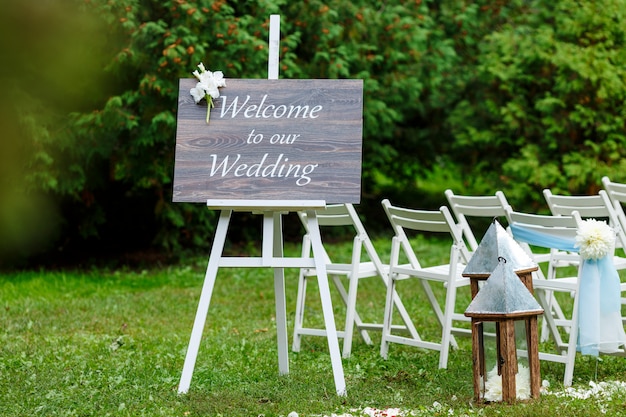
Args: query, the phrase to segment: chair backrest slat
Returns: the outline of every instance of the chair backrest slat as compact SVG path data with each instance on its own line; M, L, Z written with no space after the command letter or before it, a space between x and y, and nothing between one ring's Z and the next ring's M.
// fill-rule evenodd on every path
M609 200L612 202L613 208L617 216L622 233L626 236L626 213L624 210L624 204L626 204L626 184L613 182L606 176L601 179ZM623 244L626 249L626 238Z
M574 196L553 194L550 189L544 189L543 193L547 203L553 215L570 215L574 211L578 211L582 218L600 217L611 218L610 208L606 204L606 192L602 189L598 195L578 195Z
M571 196L553 194L549 189L544 189L543 193L547 203L553 215L557 216L562 215L571 215L575 210L582 219L593 218L600 220L607 220L609 225L613 227L617 234L617 242L618 246L626 248L626 233L624 232L626 224L620 219L617 211L606 190L601 190L595 195Z
M611 181L606 175L602 179L603 186L609 197L612 201L616 201L622 203L626 203L626 183L619 183Z
M571 215L564 215L560 216L554 215L533 214L514 211L511 209L507 209L507 217L511 223L515 222L516 223L532 225L545 228L567 228L576 227L576 223Z
M382 275L384 267L381 259L373 245L369 236L356 210L352 204L333 204L325 207L324 209L316 210L316 217L320 227L345 226L349 226L354 233L354 239L359 238L363 244L366 252L370 260ZM306 212L298 212L302 225L307 229ZM324 248L325 256L328 262L332 262L330 256Z
M555 215L549 215L533 214L518 212L508 209L507 217L511 224L519 225L532 230L559 237L568 238L575 238L577 229L577 222L575 217L568 215L559 216Z
M481 216L504 216L504 208L500 199L497 195L491 196L470 196L456 195L451 192L451 190L446 190L446 195L451 206L458 208L463 214Z
M403 240L403 245L408 245L407 237L404 229L420 232L447 233L450 236L454 244L460 251L465 263L469 260L469 253L462 238L462 232L457 226L449 210L446 206L442 206L437 210L424 210L412 209L394 206L390 203L387 198L381 202L383 206L397 237Z
M353 223L352 219L345 205L341 204L335 205L327 205L324 209L318 210L316 212L317 219L320 226L343 226L352 225Z
M318 222L320 226L347 226L353 224L352 219L347 214L343 215L331 215L317 214Z
M437 211L421 210L403 208L391 205L388 200L384 200L383 204L392 220L392 223L411 230L429 232L450 233L450 228L443 213L441 210Z
M579 224L582 221L578 212L574 211L571 216L559 215L532 214L514 211L509 207L507 210L507 217L513 236L528 253L531 257L539 262L540 256L533 252L532 246L537 246L551 249L549 258L544 260L548 261L548 275L554 278L555 270L552 265L553 257L558 255L561 251L573 250L575 246L575 240ZM540 269L538 273L539 278L546 279Z
M508 202L502 191L497 191L495 195L481 196L472 196L458 195L454 194L452 190L449 189L444 192L454 215L470 249L475 251L478 246L478 240L468 221L467 217L484 218L506 218L505 208L509 206Z
M420 220L406 217L402 217L397 215L392 215L395 224L411 230L429 232L443 233L448 232L448 228L446 224L441 222Z

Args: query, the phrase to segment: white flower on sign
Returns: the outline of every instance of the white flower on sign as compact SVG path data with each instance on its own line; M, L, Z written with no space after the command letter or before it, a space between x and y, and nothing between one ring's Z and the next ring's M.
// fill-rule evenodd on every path
M583 221L577 232L574 246L580 248L579 252L582 258L588 260L597 260L606 257L614 244L615 238L615 232L606 222L593 219L588 219Z
M222 72L218 71L213 72L206 70L202 62L197 66L201 71L196 70L192 73L199 81L194 88L189 91L197 105L202 99L206 98L208 104L207 107L207 112L206 123L209 124L210 115L210 111L214 106L213 99L220 97L219 88L226 86L226 82Z

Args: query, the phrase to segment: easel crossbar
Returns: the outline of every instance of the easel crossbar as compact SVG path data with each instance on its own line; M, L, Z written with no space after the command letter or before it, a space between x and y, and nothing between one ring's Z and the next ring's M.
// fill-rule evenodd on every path
M206 206L210 209L222 210L225 206L234 211L255 212L263 212L268 211L272 212L279 211L285 211L290 212L311 209L319 209L327 207L325 200L282 200L278 201L272 200L251 200L217 199L209 199Z
M251 257L247 258L239 257L222 257L219 262L219 267L250 267L295 268L315 268L315 262L313 258L292 258L272 257L268 258L264 257Z

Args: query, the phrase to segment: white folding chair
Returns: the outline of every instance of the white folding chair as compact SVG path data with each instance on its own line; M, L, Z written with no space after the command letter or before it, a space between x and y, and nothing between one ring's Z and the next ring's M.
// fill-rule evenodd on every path
M535 294L544 309L543 320L549 330L549 334L553 339L558 353L548 353L540 351L539 356L540 360L545 360L565 364L564 385L569 387L572 383L574 364L576 354L577 328L571 324L577 322L579 292L577 276L558 277L554 276L550 279L545 279L538 275L533 277L533 286L535 290ZM561 216L530 214L513 211L509 208L507 214L512 235L534 260L536 256L527 240L519 236L518 228L534 231L558 239L575 239L577 227L577 220L571 216ZM555 300L554 292L563 292L573 295L572 315L566 317L559 305L558 315L554 310ZM563 254L567 253L567 260L573 260L579 254L570 254L559 248L545 244L532 242L532 247L543 247L551 250L549 263L551 265L562 261ZM564 341L560 329L564 329L563 334L568 339Z
M323 210L317 210L316 215L321 230L341 226L349 228L353 235L352 253L350 262L338 262L326 252L327 274L334 284L346 308L346 315L343 330L338 331L338 336L343 338L342 356L346 358L350 356L354 329L356 327L363 340L368 344L373 344L367 330L382 330L382 316L380 322L363 322L356 309L357 301L358 284L360 279L374 277L380 278L383 284L387 284L388 265L383 264L368 235L365 228L352 204L337 204L328 206ZM301 340L303 335L326 336L326 330L317 328L306 327L304 322L307 280L317 274L315 268L301 268L299 276L292 350L296 352L300 350ZM394 292L393 299L403 321L404 325L398 327L406 330L413 335L418 334L400 298ZM303 238L302 256L311 256L311 245L308 233ZM306 213L302 212L299 215L306 229ZM342 279L347 279L348 289L342 284ZM362 256L368 258L368 260L362 260Z
M389 269L389 279L385 309L384 323L381 344L381 356L388 357L389 343L397 343L440 351L439 368L446 368L450 346L458 347L452 333L472 334L469 328L453 327L453 321L469 322L462 312L456 313L455 308L458 287L469 286L470 280L461 275L469 259L469 253L463 241L461 230L457 227L448 208L443 206L438 210L417 210L393 206L386 198L382 203L395 234L392 240L392 244ZM425 292L437 320L441 327L441 337L435 341L425 341L418 335L405 336L392 333L392 314L394 309L393 296L399 281L417 278ZM406 232L446 234L452 240L448 263L437 265L426 265L419 261ZM445 292L445 299L442 307L431 286L431 282L437 282L443 285ZM401 251L409 264L400 264ZM421 318L424 323L428 318Z
M498 218L502 219L506 218L505 208L509 206L507 199L502 191L498 191L493 195L471 196L454 194L453 190L447 189L445 195L452 211L457 221L457 225L462 231L468 247L471 251L475 251L479 243L475 233L470 224L469 218Z
M615 214L619 223L622 234L626 233L626 214L624 210L624 204L626 204L626 183L619 183L611 181L608 176L604 176L601 181L611 203L612 203ZM621 287L622 294L626 293L626 282L622 282ZM622 304L626 304L626 298L622 298ZM622 246L622 250L626 251L626 247Z
M469 218L506 218L506 209L511 207L502 191L498 191L493 195L473 196L459 195L455 194L450 190L446 190L445 194L454 215L457 220L457 224L462 230L466 241L473 252L479 244L475 236L476 236L470 224ZM535 253L533 260L538 264L548 264L551 259L554 261L555 257L549 253ZM563 317L559 304L555 301L548 304L557 316ZM545 340L549 337L547 325L543 320L541 331L541 339ZM538 279L545 279L542 269L539 269L532 274Z
M587 218L604 219L616 231L616 247L626 250L626 218L619 198L621 198L617 185L608 181L607 184L612 191L612 197L607 190L600 190L597 195L571 196L553 194L550 190L546 189L543 192L551 212L555 215L571 215L572 211L577 211L583 219ZM615 255L613 259L616 270L626 270L626 257ZM626 282L622 282L621 287L622 293L626 292ZM620 220L620 211L624 220ZM626 305L626 298L621 302Z
M592 218L606 220L611 227L613 227L616 233L616 247L626 248L626 234L619 220L613 204L606 191L601 189L596 195L581 195L572 196L568 195L554 194L548 189L544 189L543 193L551 213L556 216L563 215L571 215L573 211L577 211L582 219ZM614 256L614 263L617 270L626 269L626 257Z
M571 216L565 215L560 216L531 214L516 212L509 208L507 213L510 229L514 237L528 252L531 257L535 256L529 247L542 247L556 250L551 252L553 258L550 262L560 262L559 257L567 256L569 260L578 255L578 260L572 264L576 266L577 274L564 277L553 276L549 279L533 279L533 284L537 298L544 309L544 318L548 324L557 350L557 354L539 351L539 359L565 364L564 385L569 387L572 383L578 338L579 308L581 263L579 254L568 250L575 240L577 231L581 223L582 219L577 211L573 211ZM556 317L550 307L555 291L573 295L570 317ZM560 333L559 329L567 329L567 332ZM563 340L564 335L568 340Z

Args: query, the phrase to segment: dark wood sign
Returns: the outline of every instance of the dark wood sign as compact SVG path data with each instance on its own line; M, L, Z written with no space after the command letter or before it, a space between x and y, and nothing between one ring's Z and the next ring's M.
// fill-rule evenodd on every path
M295 80L227 79L225 87L220 88L220 97L214 100L215 107L211 110L210 121L206 123L207 104L205 100L196 105L189 91L196 85L196 78L180 79L179 88L173 202L205 202L210 199L251 200L323 200L327 203L359 203L361 191L363 80Z

